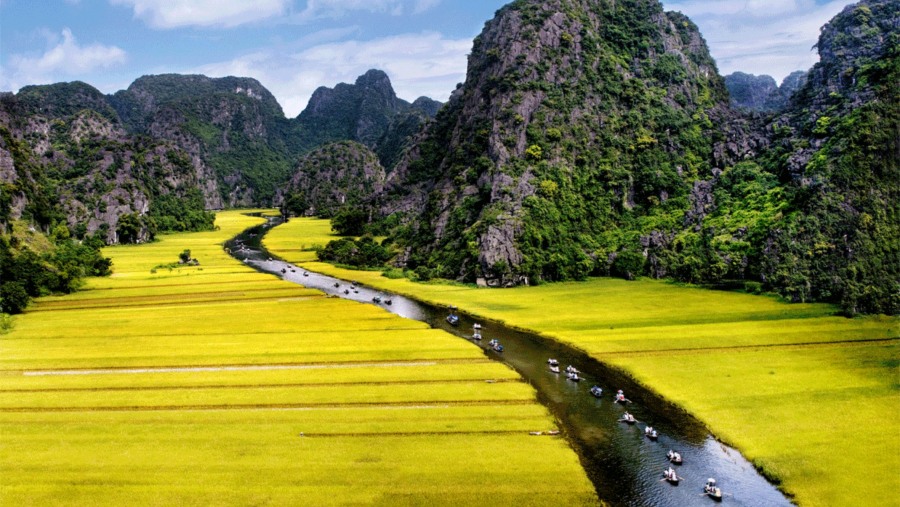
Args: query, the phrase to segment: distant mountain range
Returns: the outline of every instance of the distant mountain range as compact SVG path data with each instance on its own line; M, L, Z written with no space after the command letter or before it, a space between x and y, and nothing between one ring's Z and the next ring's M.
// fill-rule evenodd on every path
M442 277L497 286L604 275L668 277L692 283L740 286L752 291L774 290L793 300L839 302L847 312L900 312L900 221L898 217L898 57L900 17L897 1L865 0L845 10L824 27L817 47L822 61L809 71L791 74L779 87L771 77L737 73L721 78L697 27L681 13L665 12L658 0L516 0L497 12L474 42L467 77L445 105L423 97L410 104L397 97L386 74L372 69L353 83L318 89L298 118L287 118L270 92L254 79L175 75L146 76L110 97L81 82L29 87L0 98L0 231L20 217L45 230L64 223L78 236L98 232L110 242L149 239L156 230L189 229L202 223L204 209L238 206L280 205L296 213L328 216L353 206L372 218L371 228L388 237L398 255L393 262L421 277ZM123 216L130 232L122 236Z

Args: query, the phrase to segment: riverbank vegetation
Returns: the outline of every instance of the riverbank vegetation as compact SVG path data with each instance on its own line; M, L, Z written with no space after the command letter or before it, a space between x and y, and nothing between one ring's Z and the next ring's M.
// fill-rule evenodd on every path
M900 395L897 380L900 369L900 318L883 316L849 319L838 315L841 309L827 304L787 304L774 297L699 289L651 280L590 279L586 281L497 290L450 283L417 283L371 271L353 271L314 261L306 244L328 241L321 236L325 221L295 220L271 230L264 242L271 252L310 269L440 305L457 305L465 312L540 333L584 350L599 360L618 367L649 388L699 418L719 438L735 446L801 505L853 505L859 502L859 484L875 484L880 492L900 489L900 421L895 417ZM868 505L893 505L893 496L866 495Z
M0 504L71 505L249 505L253 504L536 505L552 501L578 505L597 504L597 496L577 458L562 437L531 437L528 432L554 429L555 421L513 370L485 358L481 350L452 336L371 306L340 300L257 272L226 255L221 243L262 220L227 211L216 216L217 231L163 236L151 244L110 247L102 251L114 261L115 273L110 277L89 279L83 291L67 296L41 298L15 319L13 331L0 339ZM170 262L187 249L201 263L153 271L154 266Z

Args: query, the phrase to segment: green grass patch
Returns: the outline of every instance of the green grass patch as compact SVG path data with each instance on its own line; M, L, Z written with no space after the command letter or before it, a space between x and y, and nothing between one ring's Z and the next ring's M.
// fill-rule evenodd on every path
M839 317L837 307L821 304L788 304L774 297L690 288L660 281L603 279L508 289L484 289L441 282L423 284L367 271L351 271L322 263L304 262L303 267L441 305L457 305L465 312L528 329L580 348L598 359L622 369L650 389L694 414L719 438L733 444L802 505L855 505L860 503L859 484L874 484L881 492L900 491L900 420L897 416L900 405L900 318L883 316L850 319ZM288 249L307 235L306 227L323 227L309 222L291 222L273 230L265 239L266 247L291 262L307 261ZM866 505L895 505L896 494L865 495Z

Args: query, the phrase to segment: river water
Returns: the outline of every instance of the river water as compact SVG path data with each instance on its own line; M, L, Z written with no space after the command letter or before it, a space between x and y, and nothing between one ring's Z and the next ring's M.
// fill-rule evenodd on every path
M739 452L715 440L697 420L585 354L563 344L529 333L521 332L491 321L479 320L483 341L472 340L474 320L461 308L459 325L451 326L446 320L449 311L358 284L351 290L351 282L307 271L272 257L260 247L260 240L271 223L243 233L227 244L233 256L262 271L274 274L294 283L363 304L373 304L402 317L421 321L470 341L484 349L485 356L509 365L537 390L539 399L558 419L564 436L577 453L600 498L612 505L633 506L698 506L715 504L714 500L704 495L702 489L708 477L715 478L724 494L723 504L743 506L789 506L793 504L771 484L767 482ZM681 481L677 486L662 480L662 471L670 465L666 454L671 448L683 456L683 464L674 466ZM571 364L581 372L582 382L568 380L563 370ZM631 402L623 405L613 402L614 393L621 388ZM559 360L563 373L550 372L546 359L551 357ZM632 426L619 421L627 409L639 421ZM652 441L643 434L648 424L659 432L658 441ZM502 354L491 350L487 342L496 338L504 347ZM589 391L594 384L604 389L601 398L593 397ZM373 302L377 296L382 303Z

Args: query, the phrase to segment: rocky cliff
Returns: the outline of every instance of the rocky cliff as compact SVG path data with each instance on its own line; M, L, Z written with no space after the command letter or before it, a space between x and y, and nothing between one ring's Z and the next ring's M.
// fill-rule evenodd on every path
M195 163L214 168L216 176L212 181L219 187L219 195L206 195L210 207L263 205L271 204L278 182L285 180L289 174L292 156L298 151L290 139L291 126L273 95L254 79L229 77L216 79L195 75L160 75L141 77L126 89L111 96L111 102L130 132L169 141L178 145L190 154Z
M300 156L323 143L349 139L363 140L378 150L379 157L394 164L419 128L441 105L424 97L411 104L397 98L385 73L371 70L354 85L338 85L334 90L320 89L300 119L287 119L272 94L253 78L216 78L194 75L143 76L125 90L109 96L82 82L26 87L16 94L5 94L0 109L0 122L4 136L0 144L1 222L25 216L48 228L52 222L64 222L92 233L100 229L110 241L116 241L119 217L134 215L144 222L138 239L145 239L153 232L149 217L154 214L158 226L180 230L206 218L196 213L228 206L256 206L281 204L282 188L292 176ZM187 208L193 210L180 220L163 217Z
M774 112L784 109L792 95L803 86L807 78L807 71L795 71L786 77L779 87L771 76L765 75L757 76L740 72L732 73L724 78L731 100L731 105L736 108L762 112Z
M333 88L321 87L314 92L305 110L298 116L299 130L303 145L316 146L331 142L345 140L355 141L365 145L377 153L383 165L389 169L393 167L412 137L427 120L434 117L441 103L422 96L411 104L397 97L387 75L380 70L369 70L352 84L340 83Z
M712 142L721 138L713 124L727 107L727 92L697 28L681 14L665 12L656 0L604 1L559 0L544 2L519 0L501 9L476 40L469 61L467 78L389 179L391 193L382 203L383 213L405 213L411 225L398 240L407 248L407 265L441 266L437 275L469 281L484 277L491 284L584 277L591 272L631 271L626 260L641 252L639 236L650 235L663 215L681 215L689 206L692 181L712 173Z
M351 141L343 141L322 146L304 156L296 168L290 182L283 191L283 201L293 214L301 215L332 216L339 208L358 206L366 197L382 192L385 179L385 172L378 159L377 155L364 145Z
M519 0L500 10L474 43L466 79L388 178L387 192L371 202L386 218L403 223L391 236L402 251L396 262L421 274L498 285L580 278L590 274L667 277L689 282L776 291L793 300L838 302L848 312L900 312L900 239L899 200L898 54L900 31L897 1L866 0L848 8L823 28L818 45L821 61L806 76L794 74L777 90L772 81L756 100L773 107L774 115L730 109L727 91L695 26L681 14L664 12L657 0L599 1L556 0L544 2Z
M150 212L153 199L165 196L183 198L216 181L202 164L194 164L189 155L174 144L129 135L100 92L80 82L24 88L18 95L4 94L0 103L0 178L3 184L0 202L0 227L5 228L11 220L25 219L46 231L59 224L67 225L79 237L99 232L107 242L116 243L119 239L119 220L124 215L145 215ZM148 221L140 222L132 240L147 240L153 233L156 225Z

